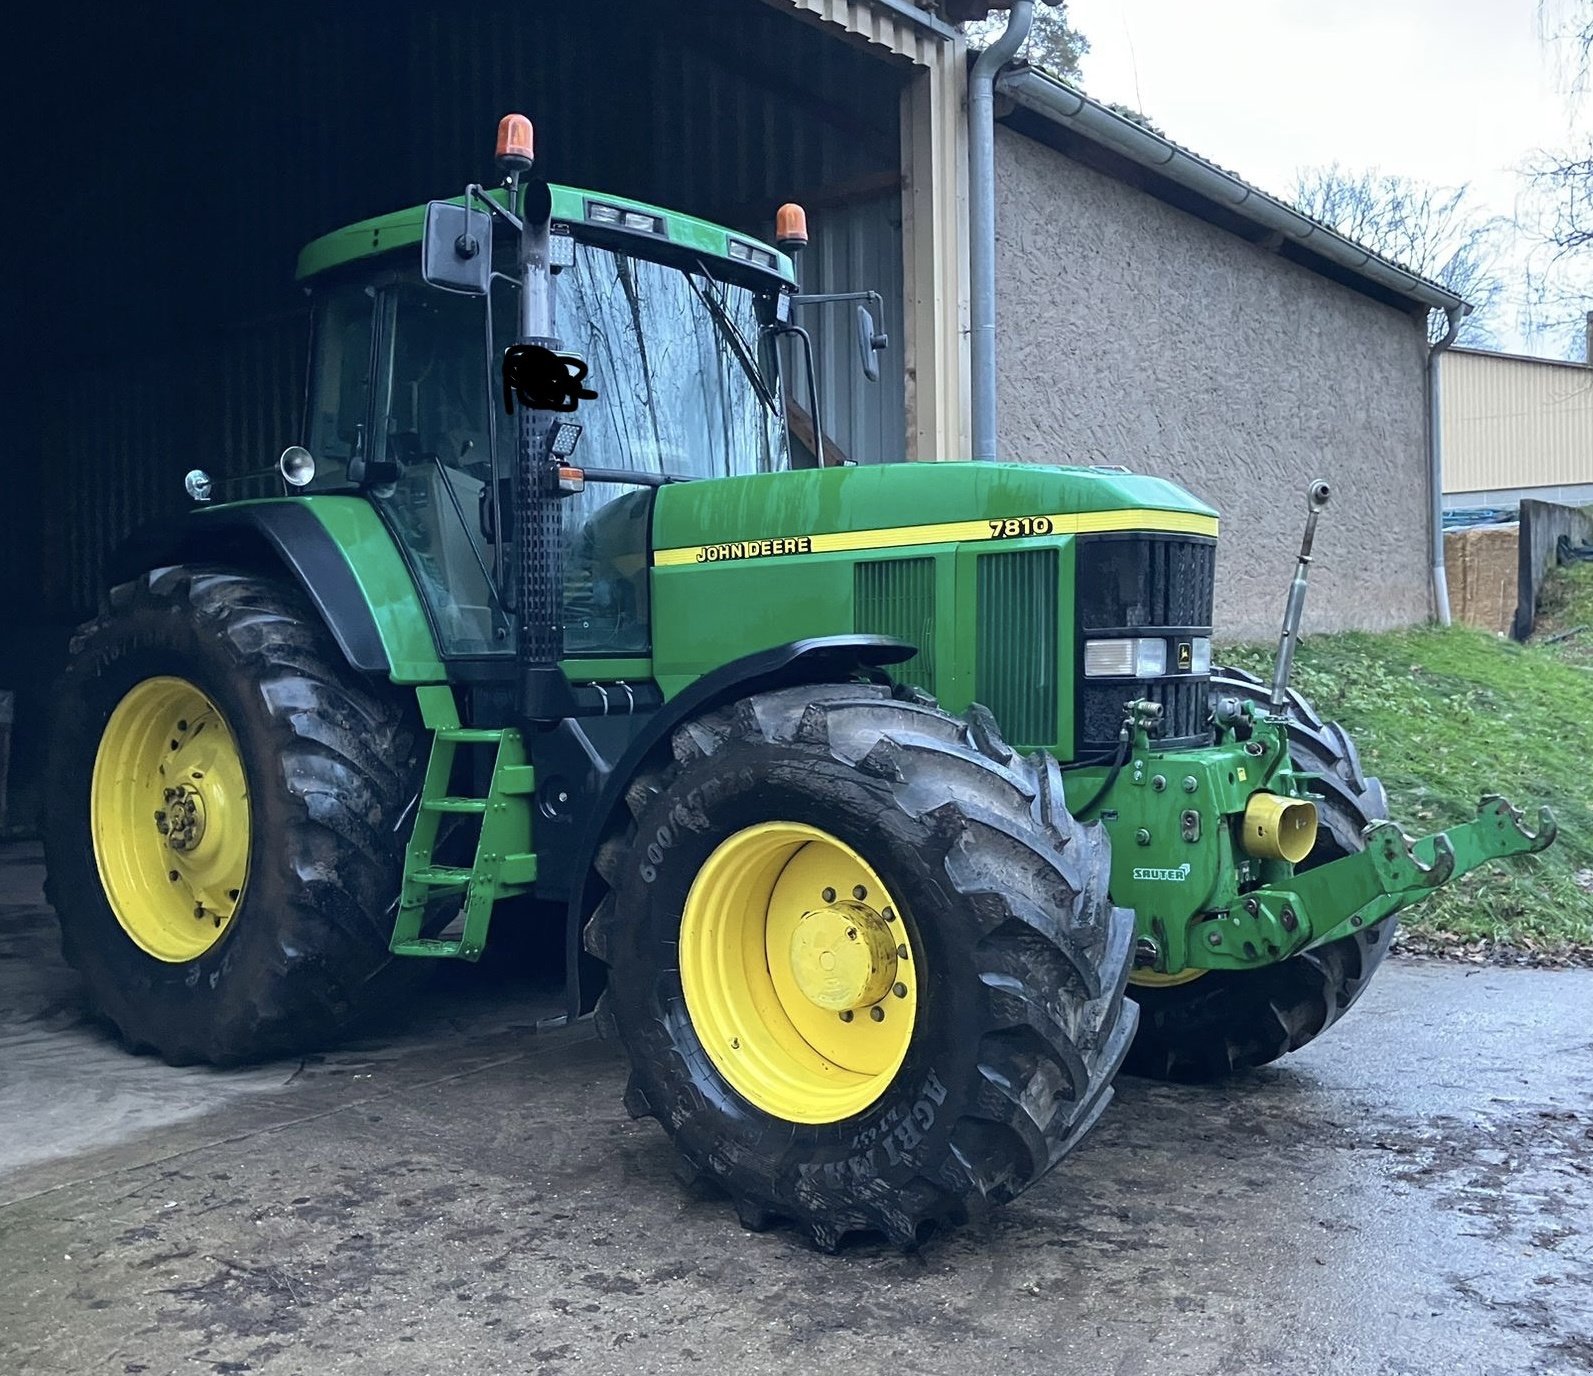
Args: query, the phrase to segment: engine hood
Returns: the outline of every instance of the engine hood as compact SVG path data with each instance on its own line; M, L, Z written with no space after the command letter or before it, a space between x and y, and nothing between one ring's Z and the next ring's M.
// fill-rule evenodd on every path
M1018 464L958 462L828 468L670 485L659 492L653 528L654 563L665 565L968 540L1142 529L1216 535L1217 513L1171 481L1113 469Z

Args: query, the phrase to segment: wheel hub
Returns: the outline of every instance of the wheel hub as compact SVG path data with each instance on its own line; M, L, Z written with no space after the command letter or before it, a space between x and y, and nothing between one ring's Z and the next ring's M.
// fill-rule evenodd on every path
M833 1012L858 1011L885 998L896 981L897 941L881 913L863 903L846 900L808 912L798 924L790 940L791 969L797 987L813 1006Z
M157 810L154 815L156 829L166 840L167 846L174 851L185 852L194 850L204 835L206 814L202 794L188 784L174 788L165 788L163 792L164 808Z

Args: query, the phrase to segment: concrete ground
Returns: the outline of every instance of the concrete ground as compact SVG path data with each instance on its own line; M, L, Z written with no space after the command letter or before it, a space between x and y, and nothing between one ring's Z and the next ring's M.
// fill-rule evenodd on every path
M1222 1373L1497 1376L1593 1370L1593 975L1393 964L1346 1023L1282 1066L1215 1088L1187 1089L1127 1080L1090 1142L1018 1203L909 1257L869 1243L826 1258L785 1232L743 1233L725 1203L685 1197L660 1130L625 1118L619 1058L584 1032L536 1033L547 995L482 969L458 971L404 1013L403 1028L320 1057L233 1074L174 1070L123 1054L82 1016L75 981L59 962L33 850L0 847L0 1373L204 1373L787 1372Z

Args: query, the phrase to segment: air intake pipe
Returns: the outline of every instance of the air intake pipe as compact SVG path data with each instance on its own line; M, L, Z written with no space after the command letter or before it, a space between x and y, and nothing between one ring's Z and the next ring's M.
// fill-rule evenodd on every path
M564 529L558 466L552 451L552 432L559 414L546 408L543 385L534 389L535 403L522 396L516 410L513 571L517 621L516 655L520 681L519 714L529 722L568 716L569 689L559 664L563 650ZM533 166L531 125L523 116L508 115L499 123L498 162L508 174L509 200L521 212L517 264L520 286L516 347L557 356L562 345L556 334L551 245L552 195L546 183L538 179L522 180Z

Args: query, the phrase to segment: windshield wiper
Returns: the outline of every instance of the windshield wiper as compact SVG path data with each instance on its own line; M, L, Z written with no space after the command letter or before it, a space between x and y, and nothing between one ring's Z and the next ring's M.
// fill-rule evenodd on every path
M740 363L766 408L774 415L780 415L779 406L772 390L763 377L751 348L720 299L713 292L705 291L694 274L687 272L685 276L692 289L707 308L720 334ZM699 260L698 268L704 278L716 287L721 286Z

